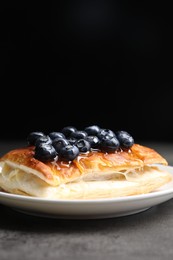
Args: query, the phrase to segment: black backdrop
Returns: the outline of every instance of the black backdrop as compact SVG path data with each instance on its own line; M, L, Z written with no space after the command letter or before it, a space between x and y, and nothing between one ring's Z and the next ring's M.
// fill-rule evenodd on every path
M172 104L172 14L171 3L163 2L155 3L151 1L96 1L92 0L84 1L54 1L41 2L31 1L24 1L19 3L15 1L5 1L0 4L0 23L1 27L0 44L1 63L0 76L1 95L0 112L0 139L24 139L30 131L40 130L45 132L58 131L64 126L73 125L80 129L88 125L95 124L115 130L123 129L129 131L137 139L168 141L173 141Z

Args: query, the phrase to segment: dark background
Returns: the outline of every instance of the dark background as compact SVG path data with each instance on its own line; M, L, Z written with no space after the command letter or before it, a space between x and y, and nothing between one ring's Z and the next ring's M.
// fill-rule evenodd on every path
M43 2L31 1L24 1L19 3L15 1L0 2L0 62L1 66L0 71L1 100L0 107L0 139L25 139L27 134L31 131L58 131L69 124L81 129L88 125L97 124L104 128L109 128L113 130L128 130L136 140L173 141L172 76L172 13L171 2L133 1L96 1L92 0L82 1L54 1Z

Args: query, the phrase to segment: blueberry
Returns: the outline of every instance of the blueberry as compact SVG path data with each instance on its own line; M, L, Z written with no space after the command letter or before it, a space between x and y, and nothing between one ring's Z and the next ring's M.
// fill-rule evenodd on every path
M72 135L70 137L77 139L83 139L87 137L88 136L87 132L81 130L81 131L78 130L76 131L70 134Z
M88 126L84 128L84 131L88 133L88 135L92 135L93 136L97 135L100 131L101 130L99 126L95 125L90 125L92 126Z
M92 135L88 135L85 139L90 143L91 148L98 148L100 143L100 139L96 136Z
M74 161L72 160L76 159L80 152L79 151L78 147L75 145L67 145L63 147L62 148L59 152L59 159L63 161Z
M108 129L101 129L97 135L99 138L99 139L103 139L101 138L107 136L111 137L115 137L115 134L112 130Z
M76 144L74 143L78 140L76 138L70 137L66 140L68 140L70 144Z
M119 141L122 148L127 148L127 149L131 147L134 143L134 140L132 136L126 131L120 130L122 131L118 131L117 130L116 135Z
M103 152L107 152L109 153L114 152L118 150L120 146L119 140L115 137L112 137L112 138L107 135L107 136L102 137L100 144L100 146L99 146L101 151Z
M54 160L57 155L57 153L54 147L50 144L43 143L35 147L35 153L34 157L39 160L43 162L50 162Z
M58 137L60 138L55 138L52 142L53 147L54 147L57 152L58 153L62 148L62 147L66 146L70 144L68 140L66 138Z
M107 153L111 153L116 151L120 148L124 149L128 149L134 144L134 140L132 136L128 132L124 131L117 131L115 132L110 129L105 129L101 128L97 125L91 125L84 128L84 130L77 130L77 128L73 126L67 126L62 128L61 132L50 132L47 136L42 132L36 131L29 134L27 138L28 145L35 145L35 158L36 158L44 162L49 162L54 160L55 158L59 160L66 161L72 161L77 158L80 153L85 153L91 151L95 149L99 151Z
M49 135L49 137L53 140L58 137L66 138L65 137L65 135L63 133L59 132L50 132Z
M90 151L91 146L90 142L84 139L80 139L78 140L77 140L75 144L78 148L81 153L85 153L89 151Z
M66 137L70 137L72 133L73 133L78 130L73 126L68 126L64 127L61 131L65 136Z
M32 145L31 146L35 145L35 143L37 139L37 138L41 137L45 137L45 134L43 132L35 131L34 132L30 132L28 136L27 137L27 141L28 145Z
M39 146L41 143L52 144L52 141L50 137L48 136L40 136L42 137L38 137L35 142L35 146Z

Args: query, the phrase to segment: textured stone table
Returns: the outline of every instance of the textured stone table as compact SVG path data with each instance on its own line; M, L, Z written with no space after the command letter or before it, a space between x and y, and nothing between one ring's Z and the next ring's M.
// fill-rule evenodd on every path
M100 260L113 259L122 259L133 260L137 259L144 260L150 259L154 260L173 259L173 199L158 205L153 207L141 213L128 216L107 219L83 220L74 220L52 219L32 216L18 212L6 206L0 205L0 260L27 260L31 259L38 260L77 259L75 260L90 259ZM147 143L147 145L154 148L168 159L169 165L173 165L173 144L167 144ZM0 142L0 155L12 148L23 144L22 143L13 142L9 144L6 142Z

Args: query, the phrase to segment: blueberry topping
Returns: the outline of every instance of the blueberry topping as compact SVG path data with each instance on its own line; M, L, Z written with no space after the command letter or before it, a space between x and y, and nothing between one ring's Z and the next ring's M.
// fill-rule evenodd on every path
M60 152L61 149L66 146L70 144L68 140L65 138L61 138L63 137L59 138L61 137L57 138L55 138L52 143L53 146L57 152Z
M92 135L88 135L85 139L90 143L91 148L95 148L95 149L99 148L100 140L97 136Z
M85 127L84 130L79 130L73 126L67 126L63 128L60 132L56 131L55 132L51 132L47 135L42 132L37 131L30 133L27 137L27 141L28 145L35 146L35 153L34 157L39 160L45 162L50 162L54 160L59 161L57 160L68 161L72 161L77 158L80 153L84 153L98 151L105 153L113 153L117 151L121 152L122 150L129 149L133 146L134 140L132 136L126 131L117 131L115 132L110 129L105 129L100 127L96 125L90 125L92 126Z
M81 139L77 140L75 144L78 148L81 153L84 153L90 151L91 146L90 142L84 139Z
M37 146L43 143L50 144L52 144L52 141L50 137L48 136L40 136L42 137L38 137L35 142L35 146Z
M38 132L37 131L29 133L29 136L28 134L27 139L28 145L32 145L30 146L35 145L35 143L37 139L37 138L45 136L46 135L42 132Z
M65 135L63 133L59 132L51 132L50 134L49 132L49 136L53 141L55 138L62 137L60 138L65 138Z
M68 140L70 144L75 144L76 142L76 138L70 137L66 140Z
M87 137L88 136L87 132L83 131L78 130L80 131L76 131L72 133L70 137L77 139L83 139Z
M61 131L66 137L70 137L72 133L73 133L78 130L74 127L72 126L68 126L64 127Z
M95 125L91 125L91 126L86 127L85 126L84 131L88 133L88 135L91 135L96 136L94 135L98 136L97 135L100 131L101 130L99 126Z
M57 155L57 153L54 147L50 144L43 143L35 147L35 158L41 161L48 162L50 162L54 160Z
M117 130L116 135L119 141L122 148L127 148L127 149L131 147L134 143L134 139L133 138L128 132L124 131L118 131Z
M112 137L111 139L111 137L107 135L107 136L102 137L100 144L100 146L99 146L101 151L104 152L105 152L109 153L114 152L118 150L120 146L120 142L119 141L116 137Z
M62 148L59 153L59 156L60 160L65 161L73 161L79 154L80 153L78 147L75 145L67 145L63 147Z
M115 134L112 130L108 129L101 129L97 135L100 139L101 139L106 136L108 136L112 138L113 137L115 137Z

